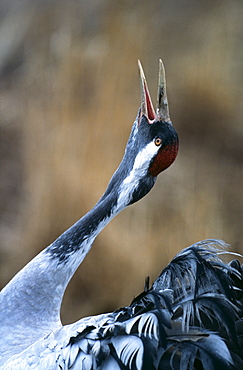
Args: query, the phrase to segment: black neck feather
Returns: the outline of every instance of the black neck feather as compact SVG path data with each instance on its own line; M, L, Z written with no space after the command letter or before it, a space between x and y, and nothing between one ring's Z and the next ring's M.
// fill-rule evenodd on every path
M56 239L46 250L47 253L51 255L52 258L57 259L61 262L67 261L72 254L78 251L82 248L85 249L85 242L91 240L91 243L97 235L102 224L103 224L103 228L115 214L117 200L117 196L112 193L110 193L107 197L102 197L96 205L85 215L72 226Z

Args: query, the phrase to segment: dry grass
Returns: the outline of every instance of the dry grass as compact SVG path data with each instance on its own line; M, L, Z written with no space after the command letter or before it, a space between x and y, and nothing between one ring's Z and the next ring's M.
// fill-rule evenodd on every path
M126 304L142 289L144 276L156 277L162 268L177 251L199 240L207 238L221 238L232 244L235 251L243 253L241 220L243 206L240 201L243 182L242 173L242 129L240 99L242 82L240 69L242 4L238 1L131 1L56 1L48 2L34 1L16 2L12 0L1 4L0 47L1 138L0 223L1 262L0 279L2 287L28 261L91 208L103 193L111 175L119 164L139 103L139 83L136 63L138 58L142 60L152 96L156 96L158 60L162 56L166 66L171 115L180 137L180 150L178 158L171 168L160 176L154 189L145 199L123 212L101 233L89 255L75 276L67 292L63 308L63 322L69 322L82 316L113 309Z

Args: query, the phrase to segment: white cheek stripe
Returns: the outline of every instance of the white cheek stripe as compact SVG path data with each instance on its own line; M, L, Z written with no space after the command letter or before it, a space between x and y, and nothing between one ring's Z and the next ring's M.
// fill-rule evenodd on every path
M132 183L134 179L138 179L138 180L144 176L147 172L150 163L152 159L158 151L159 147L154 144L154 142L150 142L147 146L138 153L135 159L133 167L129 175L125 178L123 182L124 184L128 183Z
M123 207L128 204L129 201L133 192L137 187L141 178L145 176L148 170L149 165L152 159L158 151L160 147L155 145L154 142L150 142L147 146L138 153L135 159L133 167L131 171L127 177L123 181L120 188L121 192L118 199L117 206L118 208Z

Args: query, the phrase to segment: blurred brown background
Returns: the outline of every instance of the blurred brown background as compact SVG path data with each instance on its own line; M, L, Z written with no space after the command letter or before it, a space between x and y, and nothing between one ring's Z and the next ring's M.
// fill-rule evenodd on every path
M243 208L241 195L243 183L242 155L243 145L242 105L242 27L243 1L191 0L136 0L117 1L105 0L52 0L2 0L0 4L0 190L0 286L4 286L15 273L33 257L92 207L103 193L110 178L120 161L140 100L137 59L142 61L153 100L156 98L159 57L165 62L171 117L180 137L180 150L176 163L158 178L156 186L148 196L116 217L97 238L91 251L69 286L63 305L63 321L66 323L84 316L115 309L127 304L143 289L144 277L150 275L153 280L178 250L204 238L220 238L231 244L234 251L243 253L241 217Z

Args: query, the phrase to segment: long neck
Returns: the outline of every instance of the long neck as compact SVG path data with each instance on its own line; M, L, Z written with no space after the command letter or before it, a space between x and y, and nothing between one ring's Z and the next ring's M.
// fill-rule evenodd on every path
M0 295L0 328L5 326L6 332L13 331L17 336L16 327L28 328L32 335L40 337L55 329L61 325L60 320L60 309L63 296L68 283L76 270L90 249L95 238L98 234L112 218L125 207L118 206L117 201L118 196L111 192L101 198L94 208L38 255L16 275L2 291Z

